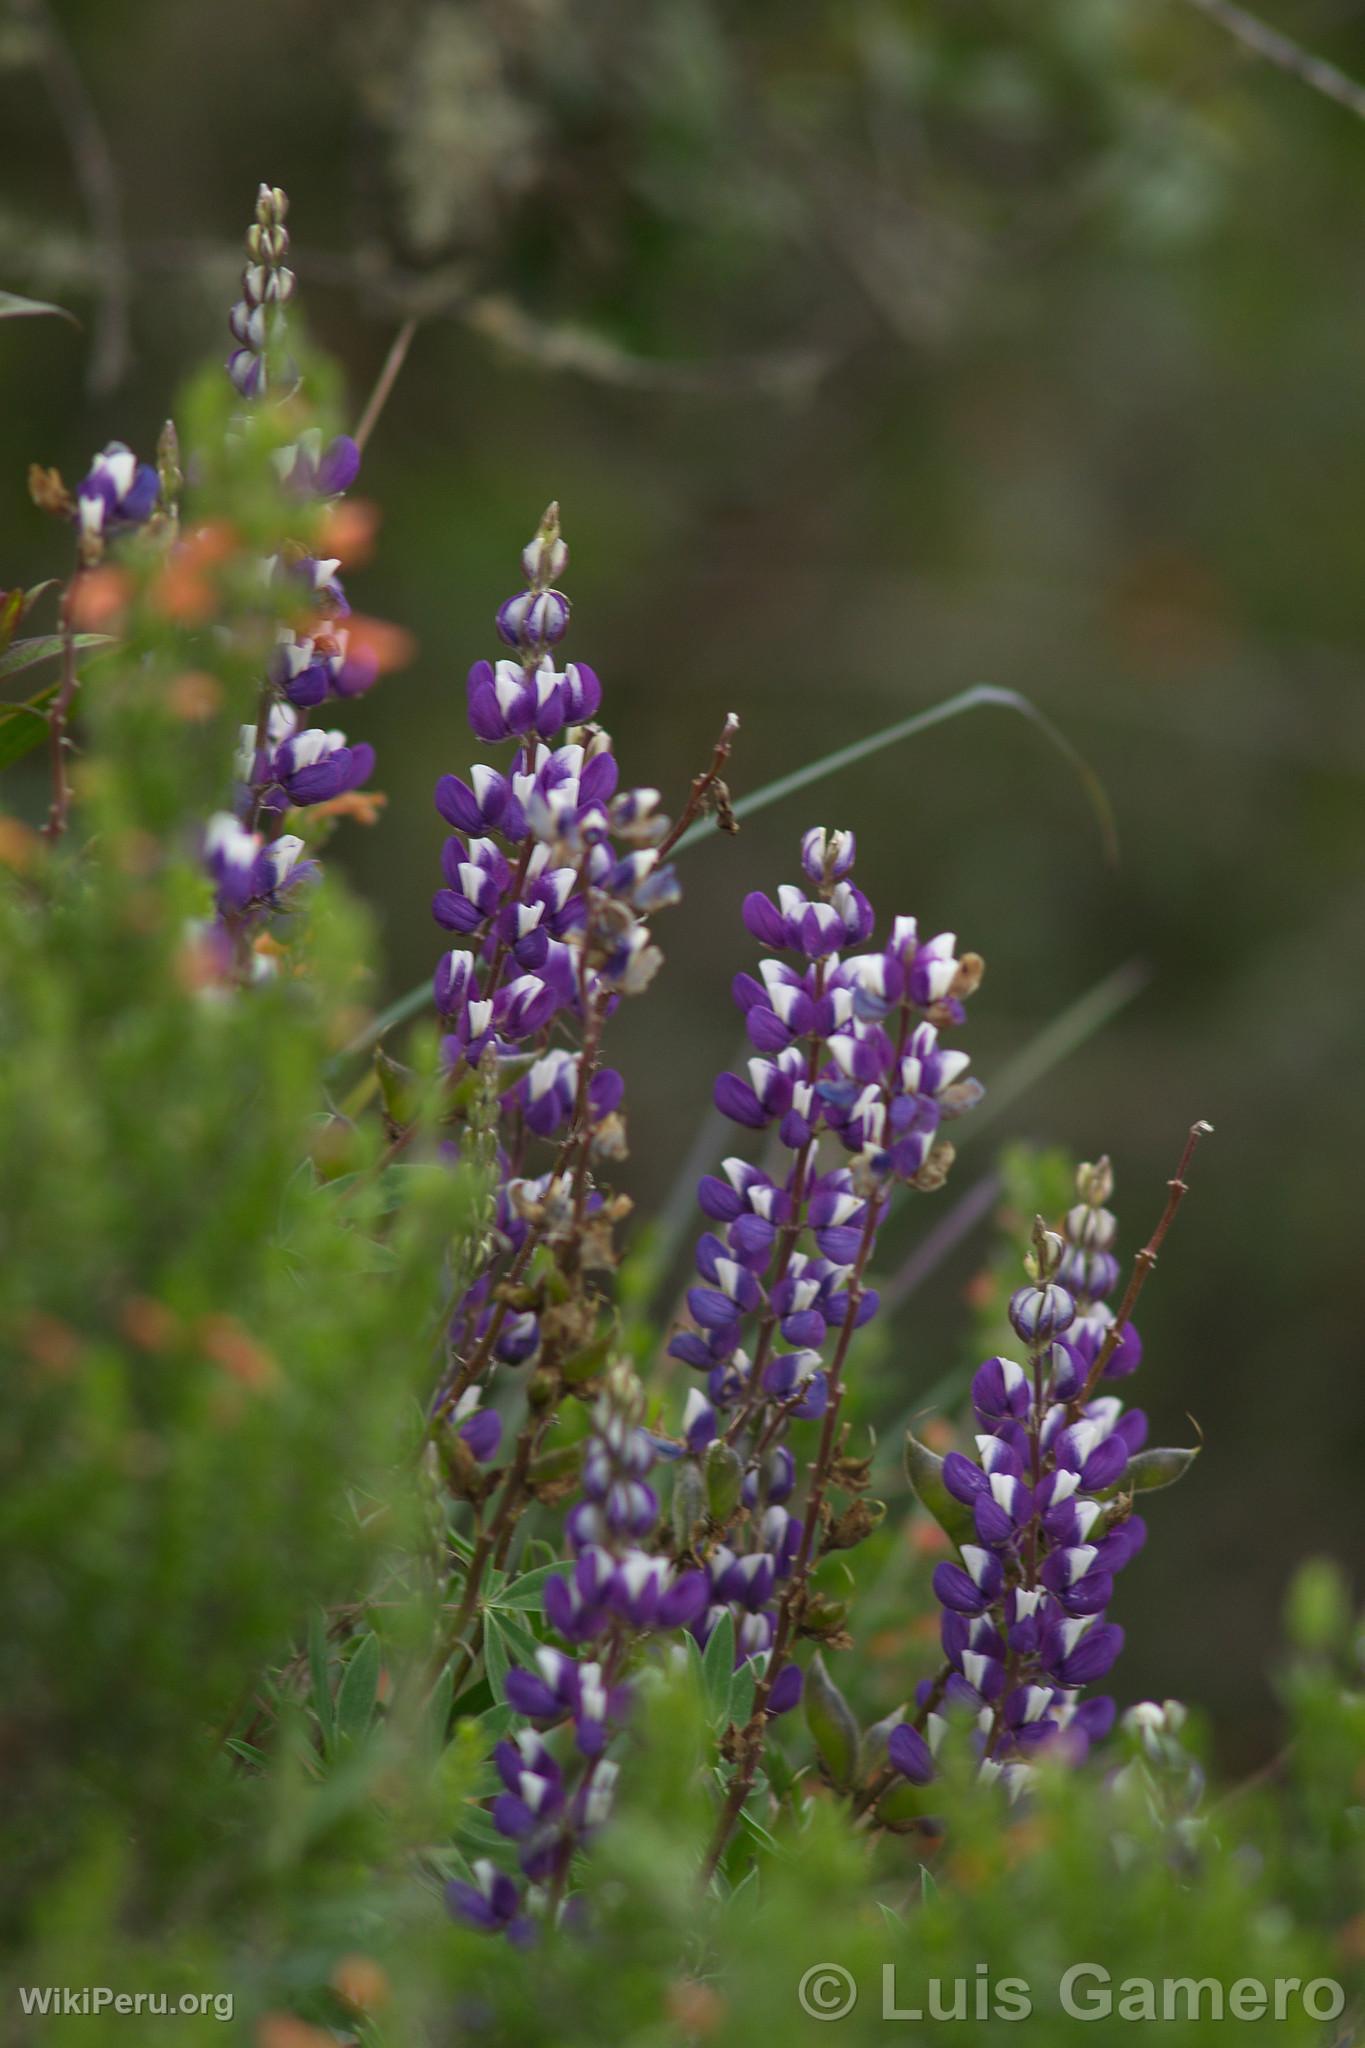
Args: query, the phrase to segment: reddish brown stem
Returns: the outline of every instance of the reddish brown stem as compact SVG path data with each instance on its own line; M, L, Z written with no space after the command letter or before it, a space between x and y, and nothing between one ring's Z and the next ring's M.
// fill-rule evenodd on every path
M80 684L76 664L74 606L81 572L79 566L73 573L63 595L60 618L62 649L62 681L47 717L51 765L52 791L48 817L42 829L45 836L54 842L64 833L68 822L71 800L71 787L67 770L68 730L70 715Z
M728 763L735 735L740 728L736 714L728 713L714 747L711 761L705 770L694 778L689 796L681 812L661 842L658 850L660 859L665 858L701 813ZM724 829L738 831L738 823L732 819ZM726 814L722 812L722 823Z
M1121 1343L1124 1326L1129 1322L1145 1282L1156 1262L1163 1243L1188 1188L1185 1178L1201 1138L1212 1134L1213 1126L1202 1119L1190 1127L1174 1176L1168 1183L1168 1196L1163 1212L1148 1242L1136 1256L1132 1273L1118 1310L1082 1387L1067 1406L1072 1418L1078 1417L1093 1394L1107 1366Z

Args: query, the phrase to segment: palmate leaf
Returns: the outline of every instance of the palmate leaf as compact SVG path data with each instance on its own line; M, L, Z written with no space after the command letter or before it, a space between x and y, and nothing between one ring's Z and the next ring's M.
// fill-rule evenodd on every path
M1098 776L1068 738L1022 693L989 685L978 685L821 758L733 802L733 817L744 819L867 758L941 724L980 708L1007 709L1033 723L1074 770L1081 782L1098 823L1108 858L1117 858L1117 837L1112 805ZM369 1049L389 1031L419 1012L430 999L430 982L425 980L392 1003L343 1049L332 1066ZM675 855L704 840L719 828L713 818L700 819L678 840Z

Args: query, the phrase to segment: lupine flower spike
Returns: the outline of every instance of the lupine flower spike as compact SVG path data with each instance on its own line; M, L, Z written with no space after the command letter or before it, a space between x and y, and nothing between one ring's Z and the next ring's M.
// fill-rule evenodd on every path
M686 1449L714 1474L733 1458L742 1476L725 1521L735 1525L707 1556L712 1596L697 1631L704 1641L728 1606L734 1615L737 1660L757 1659L760 1676L747 1747L711 1857L718 1857L756 1770L763 1722L800 1699L801 1672L789 1659L797 1626L819 1633L816 1615L805 1608L805 1581L822 1548L854 1544L873 1527L874 1512L856 1498L834 1529L827 1506L845 1364L852 1335L876 1313L879 1296L866 1280L878 1230L897 1185L930 1191L944 1184L954 1153L941 1128L981 1098L966 1054L946 1045L984 971L978 955L958 954L954 934L923 937L914 917L897 916L883 945L869 950L876 920L871 904L851 880L857 850L852 833L814 828L800 842L805 885L749 895L742 910L747 928L774 956L733 986L755 1054L743 1075L724 1073L716 1083L715 1104L738 1127L771 1134L785 1167L758 1166L736 1154L699 1184L699 1203L710 1225L696 1246L697 1283L686 1296L690 1322L672 1336L669 1352L701 1376L684 1418ZM800 1420L822 1423L802 1512L789 1510L796 1463L785 1439ZM850 1464L839 1483L856 1497L866 1480Z
M1131 1321L1117 1320L1107 1301L1118 1282L1112 1169L1105 1158L1078 1171L1076 1200L1058 1233L1036 1224L1025 1284L1012 1297L1009 1313L1022 1355L988 1359L973 1377L972 1400L977 1429L974 1455L952 1452L943 1460L942 1484L971 1515L972 1539L960 1544L958 1561L938 1564L932 1582L943 1612L941 1636L949 1674L925 1720L928 1747L937 1749L955 1712L970 1716L984 1774L1003 1777L1014 1793L1026 1782L1030 1759L1044 1745L1078 1759L1112 1727L1113 1699L1082 1695L1110 1671L1123 1645L1123 1629L1107 1618L1115 1579L1146 1542L1146 1524L1136 1512L1129 1466L1147 1438L1147 1419L1109 1390L1138 1367L1142 1345Z
M545 1620L568 1648L542 1647L535 1670L513 1669L506 1677L506 1702L531 1725L498 1743L493 1756L505 1789L492 1803L492 1823L515 1848L526 1891L504 1872L496 1881L497 1893L455 1882L446 1893L451 1911L471 1926L525 1940L541 1917L555 1912L573 1856L609 1815L619 1766L606 1754L630 1707L629 1675L651 1641L675 1634L696 1620L707 1600L706 1575L671 1563L658 1549L660 1506L648 1478L658 1453L642 1423L643 1391L629 1367L612 1370L597 1401L583 1463L580 1497L566 1520L569 1567L548 1580L544 1596Z
M348 602L338 574L341 563L300 552L287 562L275 557L261 565L268 585L287 580L299 603L296 621L278 626L254 724L242 727L237 755L235 804L210 820L204 843L205 864L215 887L218 941L240 975L269 972L270 958L255 943L275 915L289 908L295 891L318 876L318 863L305 857L305 839L288 828L289 814L343 799L368 779L375 761L369 744L352 745L336 727L308 724L304 716L332 698L351 699L369 689L379 671L371 656L351 643ZM229 319L237 347L226 365L234 387L248 403L288 397L298 387L297 371L286 356L286 309L294 294L296 278L285 262L289 247L286 195L277 188L261 185L249 234L241 297ZM354 481L360 463L355 443L343 435L324 445L321 434L311 429L274 457L285 494L302 502L332 501Z
M494 1363L518 1367L538 1358L541 1328L534 1309L512 1311L493 1296L498 1275L518 1277L537 1245L559 1241L600 1212L602 1199L589 1185L589 1162L618 1156L624 1149L621 1076L600 1061L603 1028L619 1001L646 988L661 961L647 919L680 897L676 876L657 851L668 827L656 789L620 790L610 735L595 722L603 691L594 670L576 661L557 666L553 653L569 626L570 602L557 587L569 560L555 505L521 556L527 584L496 613L505 654L469 670L468 719L479 740L512 748L510 758L441 777L435 792L436 809L452 831L442 855L443 884L432 901L433 916L454 941L435 971L433 989L451 1082L484 1062L499 1096L508 1143L501 1149L492 1258L457 1304L449 1327L451 1370L436 1399L439 1411ZM530 1156L537 1140L554 1147L547 1170L534 1171ZM566 1026L577 1046L551 1042Z

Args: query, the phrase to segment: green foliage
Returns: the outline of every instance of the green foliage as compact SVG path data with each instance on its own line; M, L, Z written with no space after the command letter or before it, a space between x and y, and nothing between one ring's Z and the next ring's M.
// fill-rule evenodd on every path
M961 1742L930 1791L876 1779L858 1811L847 1794L881 1758L916 1674L903 1626L925 1602L925 1578L870 1502L861 1586L831 1540L801 1625L831 1653L884 1617L901 1627L891 1658L809 1663L805 1712L775 1724L731 1847L705 1886L707 1840L756 1696L727 1612L706 1643L640 1664L617 1809L574 1879L585 1926L547 1924L533 1958L452 1924L440 1894L480 1858L514 1862L488 1811L512 1672L535 1666L554 1555L534 1539L493 1556L477 1603L450 1615L445 1577L477 1551L438 1479L451 1443L423 1420L439 1352L441 1281L461 1272L486 1221L477 1142L460 1167L433 1158L433 1045L375 1081L408 1146L336 1109L325 1080L353 1036L371 933L336 881L293 923L280 971L229 989L206 973L198 841L274 621L254 564L288 539L268 477L271 424L226 433L222 404L205 385L187 412L206 494L227 544L199 565L208 601L168 583L163 559L135 546L118 566L125 627L118 649L82 666L86 740L72 832L56 847L8 832L0 888L0 1336L11 1371L0 1489L6 1652L0 1774L4 1819L0 1937L13 1983L232 1995L233 2037L272 2048L308 2041L670 2044L826 2038L821 1970L857 1993L841 2038L883 2040L884 2010L965 1998L975 2040L1017 2039L996 1989L1017 1979L1052 2037L1074 2023L1057 2005L1066 1971L1089 1962L1109 1980L1350 1979L1359 1959L1365 1694L1348 1590L1329 1564L1307 1566L1290 1595L1286 1755L1266 1781L1210 1801L1175 1714L1084 1769L1044 1768L1026 1804L970 1774ZM537 1502L551 1505L581 1459L582 1400L612 1347L591 1342L569 1359L565 1410L526 1461ZM1068 1200L1066 1160L1018 1149L1001 1161L1009 1233ZM739 1460L717 1448L692 1496L673 1503L680 1547L737 1506ZM20 2023L20 2038L109 2042L130 2038L120 2014ZM937 1452L910 1436L909 1477L923 1504L958 1538ZM978 1291L980 1338L996 1348L1014 1248ZM1157 1451L1134 1474L1154 1487L1179 1477L1194 1453ZM1289 2003L1276 2040L1318 2041L1319 2018ZM1219 2039L1207 2014L1166 2024L1173 2042ZM158 2040L202 2039L205 2021L158 2021ZM958 1367L933 1399L962 1393Z

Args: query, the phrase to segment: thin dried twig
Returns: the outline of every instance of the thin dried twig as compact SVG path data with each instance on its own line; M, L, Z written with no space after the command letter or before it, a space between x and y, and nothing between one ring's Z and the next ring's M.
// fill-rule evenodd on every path
M418 321L416 315L409 315L395 336L353 437L359 451L363 452L381 415L401 371L417 329Z
M1149 1240L1136 1257L1125 1293L1082 1387L1067 1405L1073 1417L1082 1413L1120 1344L1146 1280L1156 1263L1160 1250L1188 1188L1185 1178L1200 1140L1212 1134L1213 1126L1201 1119L1190 1127L1174 1176L1167 1182L1168 1196L1162 1214Z

